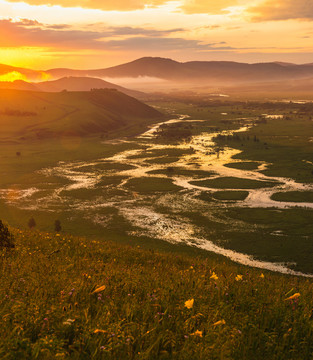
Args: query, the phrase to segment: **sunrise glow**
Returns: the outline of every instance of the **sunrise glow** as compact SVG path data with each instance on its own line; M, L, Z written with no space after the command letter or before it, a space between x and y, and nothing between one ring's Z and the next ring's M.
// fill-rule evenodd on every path
M312 50L312 34L310 28L312 10L305 0L296 3L290 0L286 1L271 2L267 0L225 0L221 1L187 0L168 1L164 0L149 0L104 2L95 0L79 1L54 0L48 2L44 0L27 0L23 2L12 0L0 0L0 51L2 63L41 69L46 69L52 67L95 68L111 66L147 55L173 58L179 61L198 60L224 60L254 62L281 61L300 63L311 62Z
M12 71L14 72L5 73L7 74L0 75L0 82L13 82L17 80L22 80L26 81L27 79L28 78L24 75L16 71Z

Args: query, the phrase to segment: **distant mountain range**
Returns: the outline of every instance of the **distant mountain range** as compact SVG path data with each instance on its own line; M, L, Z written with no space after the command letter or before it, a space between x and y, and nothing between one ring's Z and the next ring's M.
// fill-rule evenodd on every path
M51 69L46 72L54 78L58 78L64 76L87 76L105 78L127 78L150 77L176 81L211 81L212 83L229 82L248 82L298 79L302 79L313 76L313 64L299 65L279 62L250 64L224 61L196 61L181 63L170 59L146 57L128 63L104 69L94 70Z
M0 65L0 75L15 71L26 76L28 81L38 81L48 77L52 80L59 80L52 82L40 82L33 85L42 91L60 91L64 89L71 90L86 90L90 88L107 87L117 88L122 91L129 94L125 88L123 89L111 83L106 83L98 79L110 79L129 78L138 79L147 77L152 78L157 78L177 83L206 84L209 86L218 86L225 87L233 85L240 85L263 83L283 82L297 80L306 81L304 80L313 78L313 64L306 64L300 65L282 62L260 63L251 64L225 61L194 61L182 63L170 59L154 57L144 57L131 62L109 68L94 70L78 70L62 68L43 71L39 71L13 67L5 65ZM27 85L18 82L15 86L22 86L27 87ZM310 87L311 82L310 79L306 86Z

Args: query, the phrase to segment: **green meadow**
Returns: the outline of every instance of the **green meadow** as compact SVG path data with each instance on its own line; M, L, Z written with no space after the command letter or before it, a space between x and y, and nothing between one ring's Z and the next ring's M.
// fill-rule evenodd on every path
M112 242L105 236L92 239L80 238L57 233L11 230L15 236L15 250L1 250L1 291L0 314L3 324L0 328L0 359L239 359L310 359L313 353L312 326L312 280L267 272L234 264L224 258L198 251L187 250L182 246L166 245L166 252L139 245L129 240L127 244Z
M272 177L287 177L310 187L313 176L312 105L288 104L235 101L152 101L148 103L165 112L164 122L174 112L205 122L187 123L192 135L215 134L248 126L244 132L215 138L215 145L202 145L204 150L199 156L196 143L189 146L187 138L173 138L171 129L154 139L139 139L134 136L147 130L147 125L161 121L157 116L147 122L144 116L137 119L124 114L125 124L118 124L115 131L85 134L81 126L85 116L92 114L93 122L116 119L111 113L106 115L95 102L83 94L62 93L45 96L45 105L38 100L38 110L27 106L29 98L20 103L20 111L37 111L43 120L46 105L51 116L45 124L51 124L51 131L57 133L63 121L73 128L76 118L74 114L61 117L70 109L62 103L79 105L87 109L78 120L78 131L70 136L48 136L43 139L35 128L26 129L27 118L22 117L20 129L27 132L22 137L10 128L11 114L7 119L0 145L1 189L0 218L8 224L15 238L15 249L0 248L1 295L0 300L0 359L168 359L309 359L313 357L312 278L286 275L236 264L226 258L183 243L173 244L170 235L193 227L195 237L204 238L223 248L252 256L256 259L285 265L292 270L313 274L312 221L313 209L297 207L295 203L312 202L312 191L282 191L278 179L262 181L232 176L219 176L208 166L229 148L242 151L224 168L256 172ZM270 190L277 186L277 191L270 197L277 202L291 202L292 208L266 208L241 206L251 191ZM88 187L73 187L72 174L94 179L96 184ZM142 209L148 209L154 217L146 219L147 231L136 222ZM145 176L130 176L141 166L146 167ZM263 119L262 114L284 115L283 119ZM36 221L35 229L28 230L28 222L32 216ZM60 220L62 231L54 232L55 220ZM125 161L119 161L117 156L129 153ZM35 190L30 197L24 197L24 191ZM126 218L127 211L135 213L133 218ZM187 179L191 188L182 188ZM53 124L52 119L61 119L59 124ZM162 232L149 232L151 227ZM215 190L206 192L205 186Z

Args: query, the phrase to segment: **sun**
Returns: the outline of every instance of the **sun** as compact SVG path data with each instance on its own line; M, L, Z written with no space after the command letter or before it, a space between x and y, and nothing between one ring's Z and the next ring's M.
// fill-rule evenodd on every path
M0 75L0 82L13 82L17 80L20 80L27 81L27 77L19 72L15 71L7 73L6 74Z

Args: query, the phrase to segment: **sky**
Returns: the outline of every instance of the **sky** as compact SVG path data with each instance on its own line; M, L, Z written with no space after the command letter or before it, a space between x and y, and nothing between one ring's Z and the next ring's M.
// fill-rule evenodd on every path
M183 62L197 60L208 61L212 60L235 61L251 63L273 61L300 63L313 63L313 0L179 0L175 1L157 0L26 0L0 0L0 63L42 70L58 67L67 67L80 69L103 68L120 64L146 56L160 56Z

